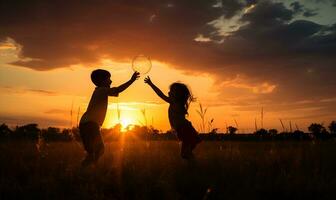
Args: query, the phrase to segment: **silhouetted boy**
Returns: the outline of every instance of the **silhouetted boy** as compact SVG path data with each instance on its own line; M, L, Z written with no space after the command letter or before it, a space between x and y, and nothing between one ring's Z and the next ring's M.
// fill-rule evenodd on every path
M104 144L100 132L100 128L104 120L106 114L108 103L108 96L116 96L123 91L129 87L135 80L139 78L139 73L135 71L130 80L123 84L117 87L110 87L112 82L110 78L112 76L108 71L100 69L96 69L91 74L91 79L93 83L97 86L93 92L88 106L86 111L83 115L80 121L79 128L80 134L83 144L84 148L87 153L86 157L82 162L82 166L85 167L93 163L96 163L101 155L104 153Z

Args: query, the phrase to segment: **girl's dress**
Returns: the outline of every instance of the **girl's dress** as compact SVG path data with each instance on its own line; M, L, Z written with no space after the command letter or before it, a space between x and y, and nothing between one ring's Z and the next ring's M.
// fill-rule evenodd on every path
M168 110L169 120L171 126L177 133L178 138L182 141L182 146L187 146L191 148L191 150L195 148L198 143L200 142L200 137L199 139L198 133L192 125L191 122L186 119L185 116L187 114L183 106L176 103L171 103Z

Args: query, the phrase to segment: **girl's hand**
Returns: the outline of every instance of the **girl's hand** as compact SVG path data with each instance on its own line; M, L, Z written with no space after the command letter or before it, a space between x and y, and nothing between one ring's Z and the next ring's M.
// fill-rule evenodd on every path
M152 84L152 82L149 76L147 76L146 78L145 76L144 82L148 84Z

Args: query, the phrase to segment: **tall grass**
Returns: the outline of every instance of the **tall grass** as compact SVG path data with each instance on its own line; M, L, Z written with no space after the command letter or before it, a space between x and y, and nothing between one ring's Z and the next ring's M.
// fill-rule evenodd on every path
M196 111L201 119L200 130L200 132L204 133L206 128L206 121L205 116L207 112L207 109L209 108L203 108L203 107L201 103L199 103L199 107L198 111L196 108Z
M140 121L142 120L137 120L141 123L140 124L147 127L148 124L146 112L146 108L144 108L140 110L141 113L143 118L143 122Z

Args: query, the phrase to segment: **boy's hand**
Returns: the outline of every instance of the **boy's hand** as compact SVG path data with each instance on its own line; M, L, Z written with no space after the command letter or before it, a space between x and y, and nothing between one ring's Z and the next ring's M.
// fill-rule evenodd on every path
M147 76L146 78L145 76L144 82L150 85L151 83L152 85L152 82L149 76Z
M137 80L140 76L140 73L136 71L135 71L132 76L131 79L133 81Z

